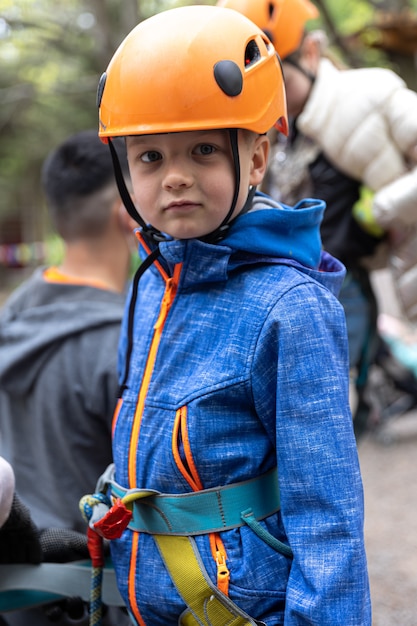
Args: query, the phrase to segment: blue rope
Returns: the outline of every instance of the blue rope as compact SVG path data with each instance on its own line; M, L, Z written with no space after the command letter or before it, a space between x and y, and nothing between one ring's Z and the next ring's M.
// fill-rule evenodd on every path
M92 571L90 595L90 626L101 626L102 622L102 599L101 595L102 591L103 567L93 567L92 566Z
M91 560L92 558L92 570L90 594L89 626L102 626L103 603L102 602L103 560L103 540L89 524L87 535L88 537L88 544ZM79 506L83 518L88 525L93 516L95 506L101 504L110 507L111 504L109 498L103 494L99 493L84 496L80 501Z

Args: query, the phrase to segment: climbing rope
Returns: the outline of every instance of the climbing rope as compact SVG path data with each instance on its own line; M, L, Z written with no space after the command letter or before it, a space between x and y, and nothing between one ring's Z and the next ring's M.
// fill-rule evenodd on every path
M107 512L111 505L109 498L103 494L99 493L84 496L80 501L79 506L83 519L88 523L87 538L87 542L90 556L92 563L92 569L90 595L89 626L101 626L103 609L102 600L102 587L104 560L103 537L98 534L93 528L91 523L96 515L96 508L100 517L103 509Z

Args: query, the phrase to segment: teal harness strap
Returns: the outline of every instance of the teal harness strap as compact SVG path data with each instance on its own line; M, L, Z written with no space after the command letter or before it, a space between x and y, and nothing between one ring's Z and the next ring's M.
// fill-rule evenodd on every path
M292 557L291 549L271 535L259 522L278 511L280 507L277 467L257 478L229 485L183 494L164 494L148 489L124 489L113 480L113 468L109 467L99 481L97 488L103 494L109 487L115 502L103 517L94 521L94 511L88 524L100 535L109 539L120 537L126 527L135 532L147 533L153 536L173 582L188 608L180 618L182 626L247 626L258 623L245 613L219 589L213 585L204 567L192 536L225 531L247 525L265 542L286 557Z
M276 551L289 558L293 558L293 553L290 547L274 537L257 521L252 510L250 508L242 512L241 517L245 524L249 526L256 535Z
M149 490L132 489L126 490L112 481L110 483L112 495L132 504L133 517L129 524L131 530L153 534L164 534L184 536L192 536L228 530L242 526L247 522L241 518L241 513L250 507L254 518L259 521L279 511L280 503L277 469L274 468L262 476L243 482L186 494L162 494Z
M67 597L79 597L88 603L90 598L91 561L87 560L60 564L52 563L43 563L39 565L0 565L0 613L38 606ZM103 568L103 583L102 590L104 603L110 606L125 606L117 587L114 569L109 564Z

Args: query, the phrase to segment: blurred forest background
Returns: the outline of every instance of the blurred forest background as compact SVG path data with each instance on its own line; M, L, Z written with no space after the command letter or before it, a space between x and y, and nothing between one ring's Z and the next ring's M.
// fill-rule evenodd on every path
M54 239L49 226L39 182L41 165L47 153L69 134L82 129L97 126L96 91L99 78L120 42L136 23L162 10L188 4L215 4L215 0L192 2L169 0L0 0L0 281L4 283L11 269L34 266L53 254ZM314 0L322 15L311 27L324 29L327 35L332 51L347 66L357 67L375 65L390 67L403 77L410 88L417 90L417 0Z

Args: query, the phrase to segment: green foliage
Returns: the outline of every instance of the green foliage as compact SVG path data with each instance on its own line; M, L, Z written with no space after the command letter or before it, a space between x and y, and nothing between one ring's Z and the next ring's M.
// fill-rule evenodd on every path
M357 31L372 20L374 16L375 9L370 3L365 0L344 0L343 2L332 0L326 2L341 35L349 35Z
M79 129L96 125L95 93L98 71L94 66L94 58L91 54L93 38L81 27L79 2L24 1L14 2L0 0L0 61L2 68L0 79L0 92L3 105L0 110L1 141L0 146L0 217L10 213L21 218L24 230L31 229L28 239L36 239L42 232L42 202L39 184L39 176L41 165L47 153L67 135ZM30 220L25 217L28 213L32 213Z

